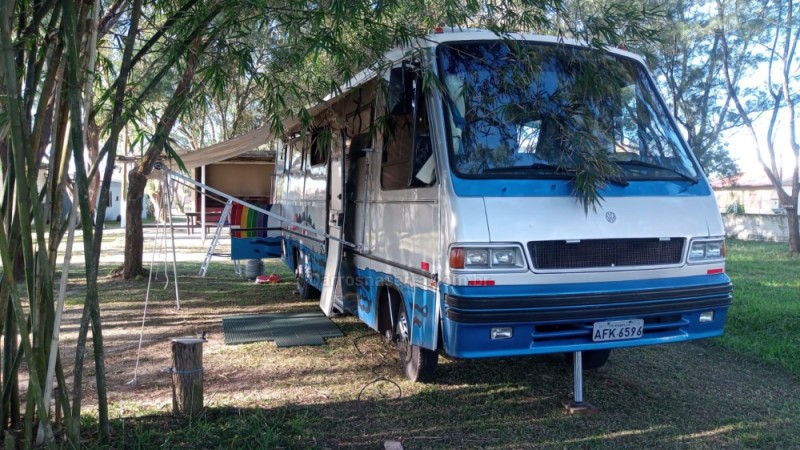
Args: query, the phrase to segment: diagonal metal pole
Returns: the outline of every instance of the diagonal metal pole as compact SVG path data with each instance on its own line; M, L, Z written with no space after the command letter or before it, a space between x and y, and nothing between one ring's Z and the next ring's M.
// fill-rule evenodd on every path
M267 216L275 219L280 222L289 224L298 229L312 233L315 235L336 241L351 248L358 249L360 246L335 236L316 229L264 209L258 206L232 196L214 188L201 183L185 175L168 169L160 163L154 167L158 170L163 170L168 171L169 175L189 184L200 187L207 191L244 206Z
M171 237L173 262L172 260L173 272L173 278L175 289L176 309L180 309L180 299L178 283L176 258L177 260L176 251L174 229L172 211L173 201L171 184L172 180L169 172L165 172L163 180L168 211L167 212L169 220L169 224Z

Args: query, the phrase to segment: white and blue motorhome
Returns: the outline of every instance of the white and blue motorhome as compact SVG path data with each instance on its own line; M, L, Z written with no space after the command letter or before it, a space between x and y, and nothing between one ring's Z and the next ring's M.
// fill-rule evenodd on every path
M586 61L598 53L576 43L535 35L498 36L488 31L437 32L415 42L414 49L400 49L388 54L392 67L360 73L343 91L312 110L314 125L290 129L278 153L274 211L294 221L283 226L283 261L296 272L300 293L307 298L322 290L321 308L330 315L334 306L353 315L397 344L407 377L422 381L433 379L440 351L457 358L483 358L581 351L585 368L602 366L613 348L676 342L722 335L733 287L725 271L724 230L712 191L639 57L615 48L601 53L605 76L588 75ZM616 171L599 189L600 203L593 207L575 200L575 180L579 169L576 145L599 145ZM598 95L587 95L586 86L601 79L605 85Z

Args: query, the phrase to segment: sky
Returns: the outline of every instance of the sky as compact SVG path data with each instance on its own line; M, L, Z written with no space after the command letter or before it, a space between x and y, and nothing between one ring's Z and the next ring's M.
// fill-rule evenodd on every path
M728 132L724 138L727 142L730 154L737 162L741 171L747 173L754 171L763 171L759 163L754 143L750 134L743 126ZM793 168L794 164L790 146L790 138L788 130L788 121L785 117L777 124L776 142L776 150L779 166ZM766 135L769 125L769 114L764 114L754 121L754 128L762 146L763 151L767 152L766 141Z

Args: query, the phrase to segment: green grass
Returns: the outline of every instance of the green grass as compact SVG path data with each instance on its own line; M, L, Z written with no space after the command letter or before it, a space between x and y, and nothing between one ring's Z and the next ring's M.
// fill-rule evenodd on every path
M786 244L757 242L729 241L727 271L734 284L734 301L729 313L724 336L717 342L734 350L754 356L787 369L796 375L800 375L800 296L800 258L788 256Z
M314 434L308 412L288 408L275 411L251 409L227 408L225 409L209 409L197 418L182 418L159 415L147 415L139 417L118 418L111 422L113 442L120 448L144 450L162 448L246 449L250 450L282 448L306 448L314 442ZM97 424L93 419L87 426L89 430ZM93 443L87 449L102 448Z
M222 343L221 317L228 314L317 311L317 302L297 299L291 272L275 261L267 262L267 274L275 270L284 280L278 285L260 286L234 276L230 261L215 259L206 278L197 277L198 263L179 263L182 309L175 310L172 286L164 290L163 276L152 287L145 336L145 351L138 383L129 387L147 280L127 281L105 277L100 280L112 420L112 448L224 448L382 448L386 440L400 440L406 449L451 448L527 449L542 448L642 449L798 448L800 429L800 382L794 356L799 347L798 285L800 260L786 257L786 245L730 242L728 271L735 283L735 296L724 337L712 340L615 350L605 368L586 373L586 398L600 409L598 415L572 416L561 405L571 397L572 371L560 356L461 361L442 356L435 384L412 383L404 378L396 350L354 316L333 318L345 336L327 340L326 346L278 348L271 342L229 346ZM161 369L170 365L168 340L171 336L194 335L208 329L210 341L203 346L205 413L192 421L171 416L171 380ZM70 278L70 298L79 299L83 288L78 270ZM95 422L85 425L86 447L97 448ZM81 305L76 300L69 305L75 316ZM106 264L101 275L113 268Z

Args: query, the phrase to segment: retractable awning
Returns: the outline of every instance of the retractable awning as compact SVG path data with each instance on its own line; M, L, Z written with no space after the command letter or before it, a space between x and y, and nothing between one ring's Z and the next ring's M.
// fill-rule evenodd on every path
M192 151L180 152L179 155L188 170L226 160L240 155L249 151L254 150L263 145L273 138L273 133L269 126L263 126L249 132L231 139L200 149Z
M251 150L254 150L273 139L274 134L269 125L265 125L252 131L236 137L198 150L179 152L179 155L189 171L194 168L226 160L240 155ZM355 88L375 78L375 73L371 70L364 70L352 78L343 88ZM324 110L332 107L338 100L330 96L322 102L309 109L308 114L315 117ZM283 130L292 130L299 126L300 121L294 117L283 121Z

